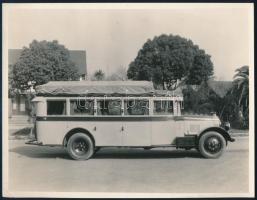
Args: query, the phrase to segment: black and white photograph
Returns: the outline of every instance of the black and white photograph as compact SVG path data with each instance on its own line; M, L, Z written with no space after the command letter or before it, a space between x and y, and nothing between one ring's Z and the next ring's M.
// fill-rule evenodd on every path
M99 197L103 198L114 197L148 198L159 197L254 197L255 192L254 167L254 19L254 3L54 3L4 3L2 11L2 87L2 119L3 197L63 197L86 198Z

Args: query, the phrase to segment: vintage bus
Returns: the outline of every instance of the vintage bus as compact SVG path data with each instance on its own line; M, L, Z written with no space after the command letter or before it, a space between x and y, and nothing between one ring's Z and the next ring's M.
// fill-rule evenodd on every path
M228 141L233 142L234 140L229 133L229 123L222 127L219 118L214 114L207 116L199 116L195 115L191 116L181 114L181 109L183 109L183 97L172 92L155 90L152 82L142 81L55 81L36 87L37 96L33 99L36 109L35 125L34 128L35 139L25 143L30 144L52 146L60 145L67 149L67 151L71 158L78 160L84 160L88 159L97 151L102 148L111 147L138 148L143 148L147 150L157 147L170 147L183 148L187 150L194 148L198 150L201 155L207 158L217 158L222 155L227 145Z

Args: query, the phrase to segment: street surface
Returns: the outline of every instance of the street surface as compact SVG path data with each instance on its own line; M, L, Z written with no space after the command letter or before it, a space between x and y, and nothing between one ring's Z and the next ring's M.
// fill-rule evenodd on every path
M59 147L45 147L25 145L25 140L9 140L9 191L25 191L42 192L46 191L65 192L145 192L149 193L154 192L159 193L163 192L168 193L242 193L248 192L248 170L249 164L248 141L248 137L237 137L235 143L229 143L228 147L223 156L218 159L204 159L194 150L186 151L173 148L162 148L149 150L137 149L103 149L96 153L94 157L87 161L75 161L70 159L65 150Z

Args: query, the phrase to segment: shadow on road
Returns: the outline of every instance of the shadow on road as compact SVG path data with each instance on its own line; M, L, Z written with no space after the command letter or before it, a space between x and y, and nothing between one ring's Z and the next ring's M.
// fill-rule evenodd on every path
M16 153L22 156L24 156L32 158L36 158L49 159L53 158L53 159L57 158L70 159L69 155L67 153L64 148L58 147L51 147L33 146L22 146L18 147L12 148L8 151L11 152Z
M95 154L91 159L109 159L107 158L114 159L154 159L177 158L183 158L187 157L192 158L203 158L197 151L193 150L186 151L184 150L180 150L154 149L150 150L136 149L131 149L109 148L105 148L107 149L102 149ZM50 159L54 159L58 158L71 160L71 159L65 149L58 147L50 147L30 146L23 146L19 147L16 147L9 150L11 152L19 154L19 155L34 158Z
M118 149L103 149L98 152L94 155L93 159L103 159L107 158L118 159L156 159L175 158L183 158L187 157L192 158L202 158L200 154L197 151L193 150L188 151L182 150L174 150L160 149L162 150L156 149L149 150L137 149L120 149L116 148Z

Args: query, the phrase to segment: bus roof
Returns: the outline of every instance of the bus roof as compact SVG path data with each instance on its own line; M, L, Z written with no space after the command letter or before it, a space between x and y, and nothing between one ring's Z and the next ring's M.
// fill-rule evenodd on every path
M175 91L161 90L155 90L152 82L148 81L51 81L46 84L42 85L36 87L37 96L49 96L47 97L56 96L89 96L87 97L94 96L179 96L183 96L182 92Z
M155 90L154 91L153 83L148 81L51 81L46 84L42 85L36 87L37 96L102 96L106 95L108 96L112 95L117 96L127 95L146 96L153 95Z

